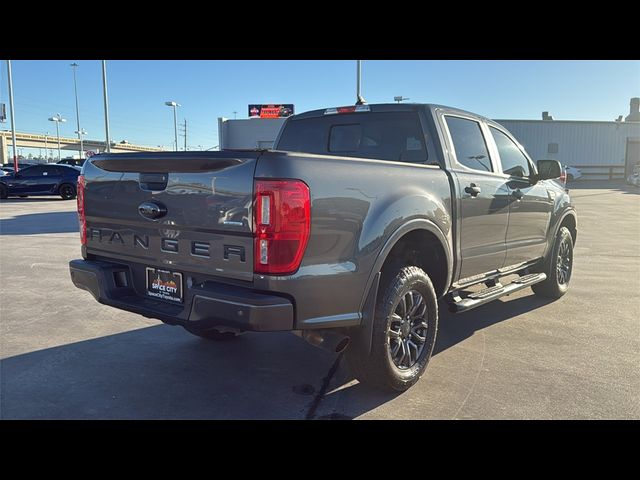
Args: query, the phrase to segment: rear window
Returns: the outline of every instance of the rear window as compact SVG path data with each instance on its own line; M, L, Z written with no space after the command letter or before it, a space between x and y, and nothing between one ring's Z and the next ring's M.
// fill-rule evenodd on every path
M428 158L424 137L417 112L390 112L388 113L362 113L330 115L298 120L292 119L286 124L277 147L280 150L386 160L416 163L425 163Z

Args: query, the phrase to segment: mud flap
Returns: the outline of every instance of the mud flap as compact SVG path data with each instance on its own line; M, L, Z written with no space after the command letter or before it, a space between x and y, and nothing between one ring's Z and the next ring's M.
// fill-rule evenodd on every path
M349 333L351 337L351 342L349 349L353 350L359 355L369 356L371 351L374 320L378 289L382 272L378 272L375 276L373 280L363 307L363 316L361 326L353 328Z

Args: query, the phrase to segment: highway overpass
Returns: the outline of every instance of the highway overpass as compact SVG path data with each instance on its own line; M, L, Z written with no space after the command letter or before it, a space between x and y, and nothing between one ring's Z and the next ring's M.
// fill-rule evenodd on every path
M17 147L57 149L57 136L25 133L16 132ZM13 143L10 131L0 131L0 164L6 164L12 162L12 149ZM146 152L163 151L158 147L153 147L131 144L111 143L111 152L115 153L130 152ZM83 142L85 151L104 152L106 149L106 142L104 141L85 139ZM78 138L60 137L60 146L62 150L66 150L78 152L80 142ZM53 158L57 158L56 153Z

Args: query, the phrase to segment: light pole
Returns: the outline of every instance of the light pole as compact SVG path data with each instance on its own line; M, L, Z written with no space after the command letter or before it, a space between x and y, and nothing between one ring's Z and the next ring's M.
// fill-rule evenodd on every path
M62 123L66 122L66 118L65 120L59 113L55 116L51 117L47 120L55 122L57 135L58 153L58 159L60 162L61 158L60 139L59 129L59 125L62 121Z
M81 140L81 145L83 145L83 136L87 134L88 132L83 128L78 131L75 131L76 134L78 134ZM82 157L79 159L82 160ZM84 148L82 147L81 147L82 149ZM84 149L83 152L84 154Z
M357 60L357 98L356 105L361 105L366 104L366 100L362 97L361 92L361 65L362 61L361 60Z
M165 105L172 107L173 107L174 119L174 135L175 151L178 151L178 143L177 122L177 107L181 106L181 105L174 101L167 101L166 100Z
M13 89L12 74L11 61L7 59L8 88L10 107L10 113L12 129L12 139L14 159L14 168L17 173L19 170L18 163L17 150L16 129L14 111Z
M108 100L107 89L107 82L106 65L106 61L102 59L102 66L103 88L103 94L104 106L105 120L106 142L106 152L110 154L110 143L109 120Z
M80 141L80 154L79 158L82 159L84 153L83 142L80 125L79 109L79 105L77 87L76 74L76 70L79 64L74 62L75 63L70 64L73 70L74 85L75 99L76 108L77 124L77 129L76 133L78 133L78 137Z

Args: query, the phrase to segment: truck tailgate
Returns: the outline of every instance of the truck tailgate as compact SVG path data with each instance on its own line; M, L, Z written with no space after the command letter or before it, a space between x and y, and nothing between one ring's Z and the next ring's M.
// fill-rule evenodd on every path
M219 152L182 152L100 155L85 163L85 206L87 229L87 253L182 272L200 273L238 280L251 281L253 277L252 208L254 171L260 151L223 151Z

